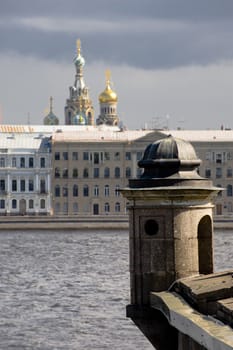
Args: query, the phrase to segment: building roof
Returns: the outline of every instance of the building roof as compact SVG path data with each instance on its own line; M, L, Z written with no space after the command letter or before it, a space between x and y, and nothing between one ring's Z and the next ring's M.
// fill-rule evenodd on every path
M151 140L153 143L153 133L155 136L155 140L171 135L177 138L192 142L233 142L233 130L154 130L150 129L144 130L121 130L118 126L96 125L0 125L0 143L3 135L24 135L31 135L31 138L37 136L53 136L53 140L57 142L63 142L67 140L67 142L72 142L83 141L81 142L96 141L134 141L151 134Z
M15 133L17 134L7 133L3 133L5 134L0 134L0 147L1 151L6 150L10 151L11 150L23 150L21 149L34 150L44 148L48 148L48 143L46 143L46 138L39 134Z
M54 142L79 142L77 141L87 142L91 141L93 142L97 141L106 142L128 142L136 140L149 134L152 130L127 130L119 131L119 129L114 128L101 128L96 127L91 129L87 128L84 133L83 128L77 130L69 131L63 131L54 133L52 138Z
M166 135L170 135L169 134L175 137L193 142L222 142L233 141L233 130L162 130L164 131L160 131Z

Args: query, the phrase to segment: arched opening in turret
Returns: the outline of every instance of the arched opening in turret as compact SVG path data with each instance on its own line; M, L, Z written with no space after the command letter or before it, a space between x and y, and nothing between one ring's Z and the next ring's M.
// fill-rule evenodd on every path
M208 274L213 273L213 234L212 221L210 216L209 215L205 215L200 221L198 225L198 247L199 269L199 273L202 274Z

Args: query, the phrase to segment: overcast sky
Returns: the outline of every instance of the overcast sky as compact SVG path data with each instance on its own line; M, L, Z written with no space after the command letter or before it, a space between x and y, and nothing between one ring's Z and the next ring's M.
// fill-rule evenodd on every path
M76 40L80 37L82 45L82 53L86 61L84 75L95 109L95 118L99 113L98 96L105 87L105 69L111 69L115 92L119 95L118 114L124 125L130 129L140 128L145 126L158 128L162 127L192 129L218 129L222 126L233 129L233 0L227 0L65 0L0 0L0 121L5 124L41 124L49 103L49 96L54 96L54 111L60 120L60 124L64 124L64 106L69 94L69 86L74 84L75 68L73 62L76 51Z

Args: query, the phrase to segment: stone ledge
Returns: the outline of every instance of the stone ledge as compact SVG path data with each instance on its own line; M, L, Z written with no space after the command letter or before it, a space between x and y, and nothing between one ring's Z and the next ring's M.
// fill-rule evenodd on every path
M188 336L194 340L199 344L208 350L218 349L219 350L232 350L233 346L233 332L231 328L210 316L203 315L191 308L190 306L181 296L174 292L151 292L150 300L151 302L151 307L162 312L172 326L178 330L179 332Z

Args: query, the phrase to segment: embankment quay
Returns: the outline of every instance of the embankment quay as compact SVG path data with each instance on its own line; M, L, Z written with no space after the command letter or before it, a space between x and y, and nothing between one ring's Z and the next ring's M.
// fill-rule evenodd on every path
M129 226L128 221L128 217L124 216L100 216L72 217L50 216L52 217L44 216L2 216L0 219L0 230L15 230L19 229L26 230L43 229L50 230L59 230L70 229L74 230L93 229L97 230L100 229L128 229Z
M28 230L38 229L57 230L70 229L74 230L87 229L109 229L107 230L116 229L128 229L129 227L128 216L78 216L80 217L74 216L65 217L63 216L21 216L0 216L0 231L8 229L9 230L21 229ZM233 219L229 219L223 218L214 221L214 228L219 229L226 229L233 230Z

